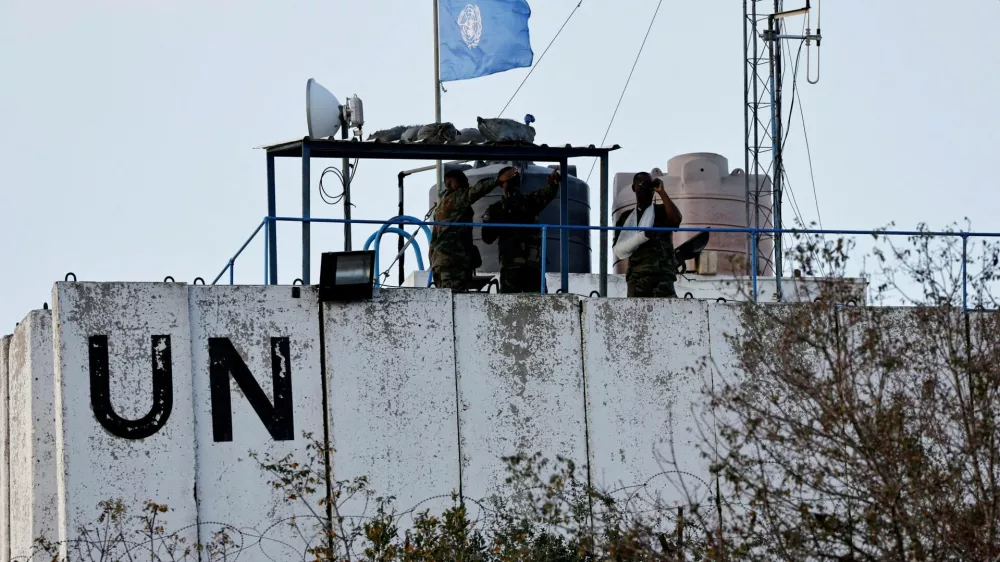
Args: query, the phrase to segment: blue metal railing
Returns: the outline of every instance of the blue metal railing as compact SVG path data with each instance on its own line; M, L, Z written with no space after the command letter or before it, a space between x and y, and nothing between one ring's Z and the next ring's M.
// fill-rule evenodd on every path
M269 218L265 217L245 242L228 262L226 266L210 284L215 285L219 280L228 270L230 274L230 284L234 284L234 265L236 260L253 240L261 229L269 222ZM265 258L268 254L268 238L265 236ZM265 284L267 277L267 260L265 259Z
M418 226L427 232L427 227L438 226L516 228L539 228L544 242L549 229L573 231L610 231L741 233L750 236L752 297L755 303L758 297L758 264L757 237L762 234L775 235L820 235L892 237L960 237L962 242L962 258L961 269L963 310L968 311L968 242L970 238L1000 238L1000 233L986 232L899 230L774 229L723 227L630 227L539 224L534 225L497 223L464 223L421 221L412 217L396 217L386 220L321 218L287 217L273 216L265 217L213 281L214 286L228 270L231 285L234 281L234 263L265 225L281 222L300 222L347 224L379 225L381 230L373 235L375 239L393 225L407 225ZM265 285L269 279L269 239L265 235ZM546 264L547 254L547 242L541 245L541 262ZM545 269L543 266L541 275L542 291L546 290ZM423 270L423 263L418 260L418 268Z

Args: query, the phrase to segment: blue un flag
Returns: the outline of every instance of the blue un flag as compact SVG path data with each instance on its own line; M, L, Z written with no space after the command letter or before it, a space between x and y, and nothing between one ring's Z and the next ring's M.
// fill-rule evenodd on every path
M530 67L533 61L533 52L530 45L528 22L531 12L527 0L439 0L439 27L441 81L452 81L470 79L501 72L515 68Z

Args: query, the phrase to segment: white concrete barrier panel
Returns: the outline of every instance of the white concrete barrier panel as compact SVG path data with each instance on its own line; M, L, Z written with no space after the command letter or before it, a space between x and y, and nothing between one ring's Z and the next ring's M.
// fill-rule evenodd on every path
M737 336L741 333L741 312L744 305L740 303L707 303L708 313L709 337L714 376L713 381L717 378L720 384L725 382L738 383L742 378L742 372L739 359L729 338Z
M700 301L671 299L611 299L585 301L583 305L589 429L594 485L609 491L619 491L645 502L688 503L670 479L676 476L667 462L672 456L671 445L684 470L706 479L707 463L700 458L696 446L701 440L697 424L708 424L701 429L711 431L711 418L696 407L703 402L701 391L705 383L710 384L710 371L702 366L709 353L709 342L706 305ZM696 479L696 494L703 494L706 486Z
M80 537L78 527L92 527L99 513L98 502L118 498L133 512L149 500L169 506L169 511L161 516L168 531L179 529L189 545L197 541L197 517L195 501L195 440L187 286L173 283L59 283L54 288L55 312L57 411L59 463L60 538L72 554L74 545L66 542ZM153 548L166 548L158 543Z
M309 547L324 544L323 506L317 504L325 492L325 463L320 456L316 467L321 481L312 494L295 493L297 485L277 489L268 483L281 479L272 472L263 470L258 463L306 466L309 453L304 433L321 442L324 438L323 417L323 388L320 365L319 314L315 290L275 286L189 286L197 449L198 508L203 542L222 528L214 522L229 524L243 531L239 536L232 532L241 561L289 560L302 556ZM290 503L285 500L293 495L297 498Z
M53 351L51 311L36 310L30 313L16 328L9 349L9 396L10 496L9 500L11 557L15 559L29 557L32 553L35 539L43 537L53 541L57 540L56 524L57 514L57 487L55 453Z
M482 501L495 494L509 495L510 489L503 483L508 474L502 459L520 453L529 456L539 452L553 462L559 455L576 463L581 481L585 481L587 460L583 371L580 332L580 300L577 296L491 295L455 295L455 344L459 379L461 452L463 459L463 493L466 498Z
M739 356L733 346L732 337L740 337L743 333L741 312L746 305L741 303L707 303L711 360L711 373L713 389L722 390L726 384L738 385L743 381L745 376L741 368ZM710 414L713 427L713 436L719 436L719 424L736 423L736 418L723 409L713 409ZM733 495L732 486L722 477L718 482L722 497L727 498ZM697 474L702 478L708 478L708 464ZM709 459L713 462L719 460L716 454ZM730 509L742 509L730 503Z
M9 455L10 451L9 442L8 357L9 346L12 336L8 335L0 338L0 439L2 443L0 449L0 562L9 562L10 556L9 477Z
M459 490L459 467L452 297L450 290L415 289L382 291L376 301L325 305L325 331L330 414L332 419L333 479L342 481L368 475L372 488L382 495L395 495L400 511L431 509L435 512L450 504L449 494ZM361 515L361 502L353 502L346 510L348 515ZM446 496L429 502L423 501L438 496Z

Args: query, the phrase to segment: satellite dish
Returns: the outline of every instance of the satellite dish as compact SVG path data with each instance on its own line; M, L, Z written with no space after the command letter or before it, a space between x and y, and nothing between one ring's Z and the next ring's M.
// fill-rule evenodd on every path
M325 138L334 136L339 130L341 125L341 105L337 99L331 92L311 78L307 82L307 97L306 101L308 133L311 138Z

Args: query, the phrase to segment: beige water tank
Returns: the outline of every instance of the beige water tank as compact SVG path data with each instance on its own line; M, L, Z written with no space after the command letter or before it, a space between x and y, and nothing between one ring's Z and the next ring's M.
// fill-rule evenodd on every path
M729 171L727 158L713 153L691 153L674 157L668 161L666 174L655 168L650 173L663 181L667 193L683 214L683 227L747 227L746 179L743 170ZM712 233L705 251L714 253L715 270L720 274L745 274L748 254L748 236L741 233ZM614 225L623 212L635 208L635 196L631 188L634 172L615 174L612 219ZM674 234L675 247L697 234L693 232L679 232ZM771 205L770 193L760 204L761 225ZM771 255L774 243L765 239L758 250L759 255ZM765 267L765 260L758 260L758 275L772 275L771 267ZM625 261L616 261L614 267L615 273L624 273L626 269ZM765 178L765 190L770 192L770 180ZM689 262L688 271L695 271L694 264ZM751 185L755 185L755 178L751 178ZM659 205L659 197L655 197L655 203Z

